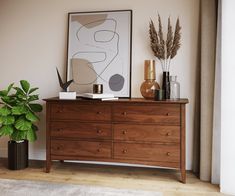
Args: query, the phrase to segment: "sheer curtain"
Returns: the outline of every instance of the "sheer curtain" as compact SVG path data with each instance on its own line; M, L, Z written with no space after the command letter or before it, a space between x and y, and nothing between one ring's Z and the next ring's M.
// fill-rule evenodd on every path
M198 173L201 180L208 181L217 184L219 183L220 159L220 94L220 53L219 49L220 39L220 26L218 10L220 10L220 4L215 0L201 0L200 15L200 24L199 33L200 37L199 52L199 68L197 74L197 96L199 99L196 103L195 113L196 112L195 122L194 143L194 161L193 170Z

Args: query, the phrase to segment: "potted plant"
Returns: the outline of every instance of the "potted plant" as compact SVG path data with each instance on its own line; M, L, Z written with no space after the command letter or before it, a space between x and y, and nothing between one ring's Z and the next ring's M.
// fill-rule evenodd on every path
M29 82L25 80L20 80L20 87L14 86L13 83L9 85L7 89L0 91L0 137L5 136L9 136L10 140L8 142L8 168L14 170L26 168L28 165L28 141L33 142L37 139L36 132L38 129L35 123L39 121L39 117L35 114L42 111L42 106L34 102L40 98L35 92L39 88L30 88Z

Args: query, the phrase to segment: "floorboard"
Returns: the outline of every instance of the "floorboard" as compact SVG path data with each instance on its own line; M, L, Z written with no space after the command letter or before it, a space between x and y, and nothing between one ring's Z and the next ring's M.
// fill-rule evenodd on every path
M219 187L206 182L200 181L192 172L187 172L187 183L183 184L178 181L180 174L178 171L167 169L146 168L140 167L117 166L107 165L102 165L82 163L63 162L65 163L58 162L54 162L50 173L45 173L44 162L42 161L30 161L29 168L23 170L11 171L6 168L7 163L5 159L0 159L0 178L11 179L36 180L43 181L56 182L74 184L82 184L102 186L117 188L138 189L162 192L164 196L200 196L198 195L210 196L225 195L220 193L219 192Z

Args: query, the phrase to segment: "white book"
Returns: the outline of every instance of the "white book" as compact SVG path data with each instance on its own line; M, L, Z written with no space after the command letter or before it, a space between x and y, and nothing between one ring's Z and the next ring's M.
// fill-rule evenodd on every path
M80 94L77 96L88 98L95 99L110 98L114 98L114 95L112 94L106 94L102 93L104 94L100 94L86 93L82 93L84 94Z
M112 97L114 98L103 98L100 100L105 101L114 100L118 100L120 98L116 97Z

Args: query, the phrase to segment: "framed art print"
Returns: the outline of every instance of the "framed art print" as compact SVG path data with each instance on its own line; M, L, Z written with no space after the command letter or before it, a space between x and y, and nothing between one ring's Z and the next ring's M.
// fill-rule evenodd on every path
M103 84L103 92L113 94L118 97L131 97L131 57L132 25L132 10L117 10L115 11L83 12L69 13L68 32L68 43L67 76L67 80L73 79L73 82L70 86L70 91L75 91L78 93L83 93L92 92L92 88L93 84Z

